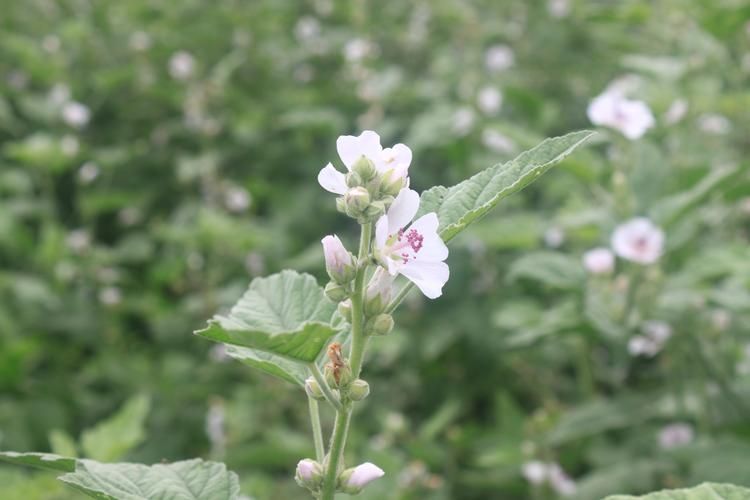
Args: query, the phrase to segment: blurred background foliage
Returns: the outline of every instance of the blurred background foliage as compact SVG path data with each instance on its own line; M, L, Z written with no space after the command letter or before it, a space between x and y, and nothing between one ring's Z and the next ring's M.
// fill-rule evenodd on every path
M103 459L154 462L199 456L225 460L242 478L243 492L251 498L307 498L291 479L295 462L313 453L303 391L228 360L215 346L191 335L208 317L235 301L251 279L289 266L324 277L319 239L333 230L352 242L355 229L314 180L321 166L335 159L335 137L371 127L389 144L402 141L413 148L412 185L420 191L436 184L450 185L491 164L509 159L546 136L589 127L585 107L614 80L652 108L658 124L637 142L603 129L594 145L580 152L455 241L450 255L451 277L443 297L432 303L414 294L398 314L395 333L374 342L364 374L374 391L357 415L348 463L365 458L385 468L386 477L362 494L362 498L501 499L558 498L555 489L523 478L522 465L537 461L557 463L576 483L575 499L695 484L708 479L750 485L750 180L748 174L750 115L750 7L744 0L474 1L152 1L30 0L4 3L0 24L0 449L54 451ZM619 262L611 276L588 276L580 262L583 251L607 243L614 226L635 215L648 215L665 229L667 252L654 267ZM50 477L3 466L0 470L0 497L11 499L76 499ZM633 357L626 346L648 321L665 322L673 335L657 355Z

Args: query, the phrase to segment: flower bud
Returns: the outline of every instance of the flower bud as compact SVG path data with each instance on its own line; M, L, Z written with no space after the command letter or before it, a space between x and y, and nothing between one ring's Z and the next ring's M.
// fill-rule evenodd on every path
M320 400L324 399L323 393L317 381L312 377L310 377L305 380L305 390L308 396L316 400Z
M377 201L370 204L365 211L363 215L365 220L369 221L373 221L377 219L385 213L385 203L381 201Z
M358 174L362 182L367 182L376 177L378 173L377 169L372 161L368 158L363 155L356 161L352 167L352 172Z
M364 399L369 395L370 391L369 384L365 381L361 379L356 379L350 384L349 389L349 396L351 400L356 401L360 401Z
M336 198L336 208L338 212L345 214L347 213L346 204L343 196L341 197Z
M352 373L351 368L347 362L340 366L334 366L329 363L324 366L324 376L329 386L335 388L345 387L352 382Z
M387 272L383 268L379 268L368 285L365 294L364 305L364 309L366 316L371 317L375 316L383 312L391 300L394 278Z
M311 459L306 458L298 462L295 475L295 479L298 484L313 491L317 490L321 486L323 479L323 468L319 463Z
M347 173L345 177L345 181L348 187L351 188L359 187L363 185L362 177L355 171L350 171L352 172Z
M366 485L384 475L384 471L372 463L367 462L346 470L341 473L338 478L339 488L344 492L352 495L361 492Z
M395 167L385 172L382 176L381 191L384 195L396 196L403 187L408 187L407 168Z
M331 281L326 286L324 290L326 297L330 300L334 302L339 302L346 299L348 296L348 291L344 286Z
M350 299L342 300L338 305L338 312L347 322L351 323L352 319L352 304Z
M353 280L356 274L355 264L353 257L345 248L338 237L334 235L328 235L322 239L327 272L333 281L340 284L346 284Z
M380 314L367 321L367 330L370 334L375 335L386 335L391 332L394 326L394 320L390 314Z
M359 217L365 213L370 204L370 193L363 187L356 187L349 189L344 197L346 208L346 213L352 217Z

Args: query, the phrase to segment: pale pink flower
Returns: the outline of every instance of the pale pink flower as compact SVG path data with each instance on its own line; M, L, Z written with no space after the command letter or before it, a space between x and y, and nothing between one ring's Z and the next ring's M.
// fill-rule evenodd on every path
M321 241L323 246L327 272L334 281L341 283L349 282L354 276L355 272L353 258L336 235L327 235Z
M606 274L611 273L614 269L615 257L611 250L603 247L599 247L587 251L583 256L583 263L586 270L593 274Z
M630 220L618 226L613 233L611 241L614 252L621 258L642 264L650 264L656 262L662 255L664 248L664 232L647 218L639 217Z
M482 112L488 115L495 115L500 111L503 100L503 95L501 91L495 87L491 86L486 86L480 90L477 96L477 105Z
M488 48L485 54L485 66L489 71L494 73L503 71L513 66L515 59L514 53L511 47L499 43Z
M347 482L347 486L359 489L364 487L371 482L379 478L384 476L384 471L376 465L369 462L366 462L355 467Z
M424 215L415 221L411 222L418 210L420 201L419 195L414 191L404 187L399 193L386 214L377 221L375 238L376 256L391 275L401 274L414 283L429 298L439 297L442 293L442 288L449 278L449 267L443 262L448 256L448 249L437 232L439 223L436 213L432 212Z
M694 438L694 431L692 425L685 423L674 423L663 427L659 433L658 438L659 445L663 449L672 449L690 444Z
M651 111L647 104L642 101L628 99L618 90L608 90L591 101L588 107L587 112L590 121L596 125L605 126L617 130L627 138L632 140L637 139L644 135L647 130L655 125L655 120Z
M529 483L536 485L542 484L547 478L547 464L537 460L524 463L522 467L522 474Z
M296 470L297 476L304 481L311 481L317 472L320 467L318 463L310 459L303 459L298 462Z

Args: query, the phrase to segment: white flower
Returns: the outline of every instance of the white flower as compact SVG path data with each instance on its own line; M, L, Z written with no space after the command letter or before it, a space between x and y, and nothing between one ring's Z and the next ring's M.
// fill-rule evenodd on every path
M704 114L699 118L698 123L699 127L702 131L710 134L719 135L726 134L731 131L731 123L725 116L718 114Z
M513 50L508 45L497 44L499 45L494 45L488 48L485 54L485 65L490 72L499 72L510 68L514 63L515 59Z
M382 148L379 135L373 131L366 130L358 136L340 136L337 140L337 151L346 168L350 171L356 162L363 156L372 161L378 171L383 177L385 183L392 183L402 179L404 187L408 186L408 171L412 158L412 150L403 144L397 144L391 148ZM323 188L332 193L343 195L348 191L344 174L335 169L329 162L320 172L318 176L318 181Z
M355 467L347 482L347 486L352 488L361 489L369 483L383 476L384 475L384 471L376 465L369 462L366 462Z
M342 284L351 281L354 277L355 271L353 259L352 255L348 252L338 237L334 235L327 235L321 241L323 246L326 265L326 269L332 280Z
M632 140L640 138L650 128L654 126L655 120L648 105L644 101L628 100L619 90L608 90L590 102L587 111L588 116L593 124L609 127L618 130L627 138Z
M658 260L663 253L664 241L664 232L647 218L638 217L620 225L615 230L611 239L611 244L614 251L621 258L642 264L651 264Z
M316 38L320 35L320 23L315 17L309 16L304 16L298 20L295 26L295 35L300 42L304 42L312 40Z
M361 38L354 38L346 42L343 51L345 59L351 62L358 62L368 56L372 50L372 46L370 42Z
M556 18L562 18L567 16L570 12L570 0L548 0L547 8L550 15Z
M678 122L684 117L688 110L688 103L685 99L679 98L672 102L670 106L664 115L664 119L666 123L670 125L674 124Z
M652 357L659 353L672 335L672 330L670 325L665 322L656 320L650 320L643 323L641 327L644 335L637 335L631 338L628 342L628 351L633 356L643 356Z
M543 236L544 241L547 246L551 248L557 248L561 246L565 241L565 232L561 227L557 226L552 226L546 230Z
M614 270L615 258L611 250L603 247L599 247L587 251L583 256L583 263L586 270L593 274L605 274L610 273Z
M88 107L78 102L72 101L63 105L62 112L62 117L66 124L76 128L80 128L84 126L89 122L90 116L90 112Z
M98 176L100 171L98 166L91 162L86 162L79 168L78 173L78 178L80 182L84 184L88 184L94 181Z
M455 113L453 117L453 131L459 136L466 136L471 130L475 121L475 113L470 107L460 107Z
M400 191L386 214L377 221L375 239L376 255L391 275L401 274L414 283L429 298L439 297L442 293L442 288L449 278L449 267L443 262L448 256L448 250L437 231L439 222L436 214L432 212L424 215L409 225L419 208L419 196L415 191L405 188Z
M195 63L194 57L189 52L183 51L178 51L172 55L169 61L169 72L172 77L178 80L186 80L193 74Z
M477 105L482 112L488 115L494 115L499 112L503 101L503 96L500 90L495 87L487 86L480 90L477 96Z
M658 436L658 440L659 444L662 449L670 449L686 445L693 441L694 435L693 427L689 424L685 423L673 423L662 428Z
M529 483L536 485L542 484L547 478L547 465L540 461L529 461L531 462L524 463L522 467L522 474Z
M637 335L628 340L628 351L631 356L642 356L653 357L661 350L661 346L653 340L645 336Z
M244 212L250 206L250 195L246 190L240 187L234 186L228 188L224 194L224 203L228 210L235 213Z
M484 129L482 132L482 143L489 149L498 153L512 153L516 148L515 143L505 135L493 129Z
M642 330L645 334L648 337L655 342L663 345L672 336L672 328L668 323L658 320L650 320L644 322L642 326Z
M116 305L120 303L122 299L122 294L119 288L110 286L105 288L101 289L98 295L99 301L103 304L108 306L112 306Z
M559 494L563 496L569 496L575 494L577 488L575 483L562 469L558 464L548 464L548 474L549 482L553 489Z
M81 253L89 248L91 243L91 239L89 233L84 229L77 229L72 231L67 235L66 240L67 245L73 252L77 253Z

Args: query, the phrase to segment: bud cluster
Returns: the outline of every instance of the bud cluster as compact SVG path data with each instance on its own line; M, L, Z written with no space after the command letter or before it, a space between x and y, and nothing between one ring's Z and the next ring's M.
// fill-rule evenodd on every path
M385 312L392 298L393 283L394 279L391 275L382 268L378 268L367 287L364 296L364 310L366 321L365 326L365 330L368 334L375 335L387 335L392 329L394 324L392 316Z
M337 199L337 209L348 216L356 219L361 223L372 222L382 216L393 201L394 197L407 182L405 177L398 174L393 168L383 173L379 172L373 161L365 156L360 156L345 177L346 183L348 189L343 196Z

